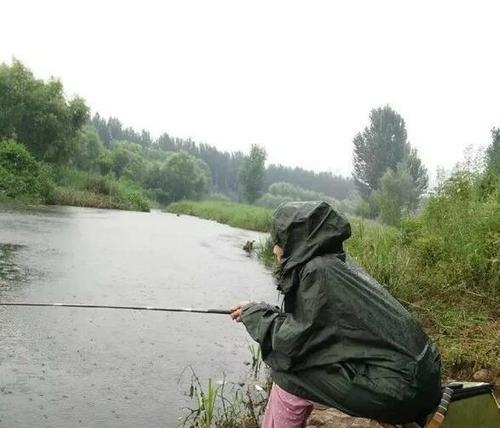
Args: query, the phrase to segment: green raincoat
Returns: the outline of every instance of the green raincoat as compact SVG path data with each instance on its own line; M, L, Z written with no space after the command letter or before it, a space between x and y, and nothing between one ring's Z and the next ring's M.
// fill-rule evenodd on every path
M413 422L437 407L441 395L440 374L440 355L433 343L407 311L377 282L345 255L342 244L350 235L350 226L347 220L336 212L326 202L301 202L284 204L277 209L274 215L272 238L284 251L277 288L284 294L284 310L264 303L251 303L243 308L241 319L252 338L260 344L264 361L271 367L273 381L287 391L300 397L336 408L351 415L370 418L391 423Z

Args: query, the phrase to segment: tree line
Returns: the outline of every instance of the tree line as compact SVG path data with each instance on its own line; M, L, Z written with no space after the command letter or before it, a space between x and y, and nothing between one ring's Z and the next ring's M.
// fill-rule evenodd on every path
M0 64L0 141L4 141L4 160L0 177L0 196L13 188L13 181L20 173L15 165L33 165L26 155L39 163L39 177L32 178L40 181L42 176L51 178L56 184L71 181L63 176L81 170L94 177L81 184L79 189L112 193L109 189L130 188L135 192L160 204L166 204L181 199L195 199L217 194L229 199L273 207L286 200L309 199L325 199L334 202L345 200L344 208L365 217L378 218L386 223L397 224L403 216L415 212L428 189L428 174L416 150L409 142L404 119L388 105L370 111L368 126L353 138L353 152L354 170L353 177L345 177L327 172L317 172L280 165L265 166L266 150L254 144L249 153L220 151L216 147L188 139L175 138L165 133L154 139L147 130L138 131L124 125L115 117L105 118L96 113L91 117L89 108L80 96L69 99L65 96L62 83L58 79L40 80L19 61L13 60L11 65ZM492 143L488 149L488 163L498 166L500 131L494 128ZM23 162L12 163L15 144L21 144L28 152L20 150L18 156ZM34 186L19 186L27 191Z

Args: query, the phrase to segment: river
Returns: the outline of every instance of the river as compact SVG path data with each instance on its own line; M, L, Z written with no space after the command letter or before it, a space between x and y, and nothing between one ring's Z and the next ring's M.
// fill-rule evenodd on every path
M221 379L223 372L230 380L237 381L244 377L250 357L248 345L252 343L241 324L236 324L223 315L145 312L95 309L0 307L0 427L107 427L174 427L190 400L185 395L190 376L181 372L190 365L202 380ZM262 235L187 216L177 216L156 211L145 213L66 207L49 207L35 210L0 211L0 301L56 302L179 307L225 308L244 299L277 301L277 294L270 275L254 257L247 256L241 247L247 240L259 239Z

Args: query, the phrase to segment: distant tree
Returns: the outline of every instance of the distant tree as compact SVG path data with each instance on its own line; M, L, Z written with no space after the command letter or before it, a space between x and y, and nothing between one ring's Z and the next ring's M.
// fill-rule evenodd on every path
M253 203L261 194L264 182L265 168L266 153L265 149L256 145L252 145L249 156L244 158L239 171L239 181L241 196L246 202Z
M112 137L106 121L106 120L99 115L99 113L95 113L95 114L90 121L90 124L95 128L98 135L103 144L106 148L110 148L110 144Z
M354 146L354 173L355 181L359 191L365 198L369 196L371 192L379 188L379 181L390 167L394 172L400 163L406 163L406 167L419 194L421 194L426 190L428 182L427 172L418 157L417 151L411 147L407 140L407 132L403 118L389 106L378 108L370 111L370 126L366 127L362 133L358 133L353 140Z
M402 216L408 214L416 209L417 197L417 190L410 174L404 167L400 167L395 170L388 168L385 174L381 177L379 189L374 192L374 198L377 204L380 220L386 224L395 225L399 224Z
M106 150L102 150L97 159L97 165L99 170L102 175L105 175L110 174L113 168L113 159L109 150L105 149Z
M199 144L189 139L172 138L166 132L160 136L156 142L156 146L162 150L175 152L184 151L204 161L209 167L211 173L212 181L215 191L227 194L235 197L238 191L238 172L244 155L240 152L234 152L232 153L219 151L216 147L206 144Z
M164 163L155 162L150 166L146 180L146 184L156 195L158 200L163 203L168 203L182 199L197 199L207 193L210 185L210 179L208 166L198 159L184 152L180 152L170 155Z
M19 61L13 60L12 65L0 64L0 139L12 138L25 145L36 158L59 163L66 162L73 151L77 133L87 120L88 116L88 109L83 100L77 97L68 101L65 97L62 83L58 80L51 79L46 82L34 78L33 74Z
M142 175L144 171L144 159L141 152L142 148L138 144L126 142L116 142L111 151L112 167L113 171L118 178L124 177L134 181L140 182L142 179Z
M329 172L316 172L296 167L294 168L281 165L275 165L271 164L266 170L265 179L265 187L268 187L274 183L282 182L286 182L298 187L314 191L334 198L340 200L351 198L355 192L355 187L353 179L349 177L344 177L340 175L335 175Z
M409 151L406 160L403 162L407 171L412 179L416 192L416 198L418 199L423 194L424 194L428 187L428 175L427 170L418 156L418 152L415 148L411 148L409 144L408 145Z
M79 133L76 139L75 149L72 158L72 162L75 167L79 169L85 170L98 169L97 161L101 152L104 148L95 128L92 126L86 125Z
M486 150L486 165L488 170L496 174L500 174L500 128L495 128L491 130L492 136L492 141Z

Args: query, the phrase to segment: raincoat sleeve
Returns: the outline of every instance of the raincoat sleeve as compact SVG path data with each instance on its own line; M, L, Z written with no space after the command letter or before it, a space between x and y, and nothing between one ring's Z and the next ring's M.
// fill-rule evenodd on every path
M251 303L243 308L241 319L251 337L260 344L263 360L275 370L288 370L298 358L305 353L310 352L315 346L321 344L318 335L322 329L324 314L329 312L325 310L328 303L325 297L325 282L319 272L312 272L303 276L300 281L294 313L287 313L280 311L277 307L262 303Z

